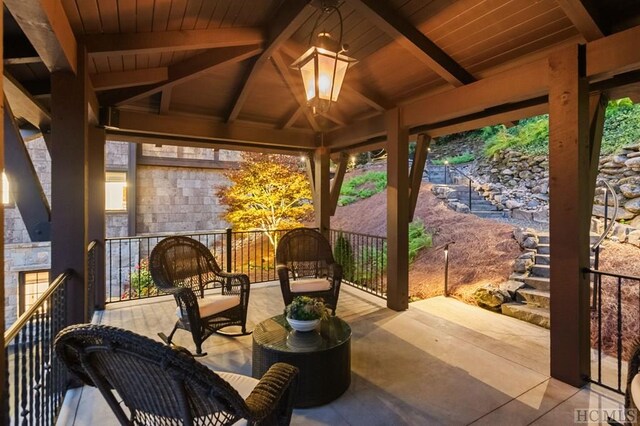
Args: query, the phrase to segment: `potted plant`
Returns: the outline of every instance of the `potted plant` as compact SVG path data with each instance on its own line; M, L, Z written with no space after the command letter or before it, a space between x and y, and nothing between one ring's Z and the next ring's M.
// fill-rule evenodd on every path
M314 330L321 320L328 317L328 311L322 299L305 296L296 296L290 305L286 306L285 311L285 316L289 324L294 330L304 332Z

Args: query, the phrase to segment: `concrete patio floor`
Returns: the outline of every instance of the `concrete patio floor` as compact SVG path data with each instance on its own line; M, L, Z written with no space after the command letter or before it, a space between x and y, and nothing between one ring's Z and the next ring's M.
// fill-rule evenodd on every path
M594 387L578 389L549 378L549 334L548 330L462 303L453 299L438 297L410 304L409 310L399 313L386 309L384 301L361 291L343 285L337 312L352 327L352 383L346 393L328 405L316 408L295 410L292 425L394 425L457 424L554 425L574 424L574 409L622 409L622 396ZM110 305L93 321L129 329L156 339L158 331L169 332L173 326L175 305L172 299L164 297L138 302L124 302ZM211 336L202 347L209 355L198 360L215 370L251 375L251 335L235 338ZM85 387L68 392L58 425L116 425L117 421L96 389ZM282 312L283 304L278 285L252 287L249 315L250 326ZM194 349L189 333L178 331L175 340L176 344Z

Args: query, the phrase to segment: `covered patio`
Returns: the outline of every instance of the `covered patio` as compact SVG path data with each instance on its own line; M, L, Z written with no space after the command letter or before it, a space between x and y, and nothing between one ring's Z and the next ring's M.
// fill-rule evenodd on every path
M407 311L399 313L385 308L383 300L348 286L343 292L337 314L349 323L353 331L351 387L341 397L326 406L294 410L293 424L320 424L343 425L439 424L456 425L468 424L553 425L574 423L574 409L596 409L618 410L623 408L622 397L606 390L589 387L578 389L549 377L549 332L545 329L468 305L450 298L438 297L411 304ZM172 328L175 305L172 299L163 298L113 304L95 315L94 322L125 328L158 340L155 333ZM58 425L116 425L117 421L96 388L84 387L68 391ZM228 371L251 375L252 336L233 338L214 336L205 342L204 349L209 355L197 360L218 371ZM248 321L253 324L281 312L283 305L278 283L267 283L252 289ZM188 333L177 333L176 343L191 349L193 344Z
M382 147L387 151L386 301L347 288L337 313L354 326L353 383L347 394L330 407L296 412L297 421L355 424L370 414L372 423L470 423L475 421L555 424L572 420L573 408L620 406L618 402L590 388L589 227L607 99L630 96L637 101L640 87L639 8L634 1L530 0L349 0L333 3L342 13L323 16L323 2L302 0L242 1L152 0L4 0L4 118L0 143L0 168L6 169L16 193L15 200L32 242L51 241L51 287L1 340L6 348L18 334L25 346L30 325L48 323L48 341L65 325L89 322L95 307L101 321L152 336L170 320L173 302L155 299L142 303L105 308L105 140L296 155L304 157L312 189L316 228L328 236L349 155ZM552 325L550 332L438 297L409 306L408 224L412 220L430 142L439 136L518 120L549 113L551 308ZM311 109L299 73L289 67L308 47L308 41L317 29L339 32L358 64L349 69L338 99L330 108ZM208 339L209 362L215 368L248 373L250 336L235 340ZM24 145L27 137L43 137L51 159L51 201L47 200ZM281 311L277 288L256 288L250 311L254 322ZM58 382L45 383L44 392L52 419L56 416L68 384L62 372ZM64 412L79 425L89 418L95 399L74 390L81 404ZM45 380L51 369L51 344L42 349ZM4 351L0 351L0 384L9 376ZM36 383L23 383L40 397L40 372ZM416 142L415 158L409 167L409 142ZM24 401L21 415L32 415ZM330 173L330 161L336 164L334 179ZM3 389L2 404L11 399Z

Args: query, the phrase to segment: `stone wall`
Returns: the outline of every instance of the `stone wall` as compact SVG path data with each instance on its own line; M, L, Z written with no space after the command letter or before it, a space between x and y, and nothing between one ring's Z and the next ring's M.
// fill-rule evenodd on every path
M18 306L19 276L20 272L50 269L50 242L39 242L37 243L14 243L6 244L4 253L5 259L4 268L5 298L4 302L5 310L5 329L13 323L18 317Z
M172 167L139 166L137 170L137 230L139 234L221 229L229 226L221 217L225 210L215 195L215 188L220 185L229 184L221 169L199 169Z

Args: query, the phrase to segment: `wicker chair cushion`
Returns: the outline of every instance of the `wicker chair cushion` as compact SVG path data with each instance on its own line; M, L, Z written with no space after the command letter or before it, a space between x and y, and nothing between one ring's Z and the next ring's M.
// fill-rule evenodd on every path
M636 374L632 380L630 388L632 398L634 403L636 407L640 407L640 374Z
M331 289L331 283L327 279L323 278L311 278L307 279L301 279L290 282L290 288L292 293L301 293L323 291L327 291Z
M212 295L198 300L199 313L201 318L205 318L239 305L240 303L240 297L237 295ZM181 309L177 306L176 311L176 315L182 319Z

